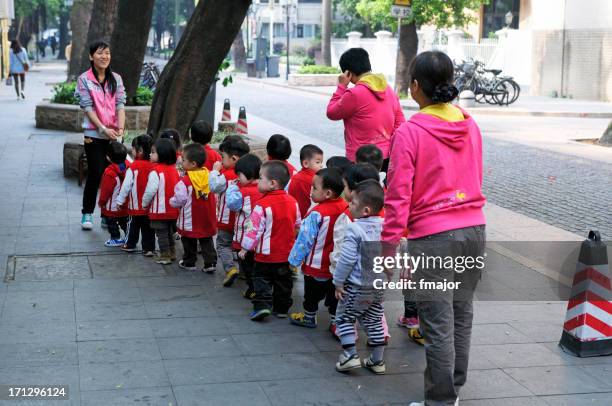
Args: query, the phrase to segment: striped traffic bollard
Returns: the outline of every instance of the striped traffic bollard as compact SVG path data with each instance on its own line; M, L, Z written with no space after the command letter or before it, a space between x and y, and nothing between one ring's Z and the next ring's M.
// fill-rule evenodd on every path
M224 102L223 112L222 115L222 120L220 121L228 122L226 121L231 121L231 116L230 99L225 99Z
M602 242L598 231L590 231L588 238L582 244L574 278L560 345L564 350L579 357L599 356L612 354L612 289L611 282L612 276L608 263L606 243Z
M248 127L246 113L246 109L243 105L239 110L239 115L237 125L237 131L239 134L246 135L248 134Z

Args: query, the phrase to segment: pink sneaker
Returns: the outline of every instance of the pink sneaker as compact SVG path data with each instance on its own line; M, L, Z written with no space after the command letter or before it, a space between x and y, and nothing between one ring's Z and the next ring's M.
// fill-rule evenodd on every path
M397 321L397 326L399 327L403 327L408 329L419 328L419 321L417 317L412 317L408 318L403 316L400 316Z

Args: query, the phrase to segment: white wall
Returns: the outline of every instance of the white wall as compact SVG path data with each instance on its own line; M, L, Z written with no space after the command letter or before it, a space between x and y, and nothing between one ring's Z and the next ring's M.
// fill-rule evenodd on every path
M584 30L607 29L612 28L612 0L532 0L531 5L531 16L530 21L532 30L563 30L565 18L565 29L569 30L578 29Z

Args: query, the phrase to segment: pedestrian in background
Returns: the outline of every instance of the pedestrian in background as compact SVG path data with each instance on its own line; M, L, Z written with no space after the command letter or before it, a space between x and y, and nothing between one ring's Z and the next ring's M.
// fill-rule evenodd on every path
M11 43L9 54L10 55L9 64L9 73L13 80L18 101L20 98L25 99L24 89L25 85L25 79L26 73L29 69L29 63L27 51L23 48L18 40L14 38Z

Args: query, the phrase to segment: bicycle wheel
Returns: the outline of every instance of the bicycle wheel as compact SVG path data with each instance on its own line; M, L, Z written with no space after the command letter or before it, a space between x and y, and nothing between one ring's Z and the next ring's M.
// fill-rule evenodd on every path
M520 93L520 89L513 80L509 79L504 79L497 83L494 88L493 93L494 93L493 97L495 102L501 106L505 104L506 106L512 103L518 99L518 93Z

